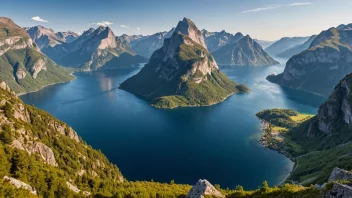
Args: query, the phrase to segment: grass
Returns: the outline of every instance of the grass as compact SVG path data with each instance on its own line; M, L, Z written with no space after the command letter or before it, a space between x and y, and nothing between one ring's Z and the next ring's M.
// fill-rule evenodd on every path
M290 117L293 121L301 123L302 122L311 118L315 116L316 115L310 114L299 114L296 116L290 116Z

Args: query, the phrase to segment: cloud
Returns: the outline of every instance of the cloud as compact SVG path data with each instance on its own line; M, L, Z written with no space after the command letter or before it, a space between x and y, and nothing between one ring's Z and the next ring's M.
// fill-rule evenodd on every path
M268 10L275 9L280 7L280 5L269 5L269 6L257 8L243 11L240 13L245 13L256 12Z
M120 25L121 28L130 28L128 26L124 25Z
M142 29L139 28L135 28L139 31Z
M310 2L296 2L298 3L294 3L286 5L287 6L289 7L294 6L300 6L313 4Z
M49 21L43 19L38 16L34 16L36 17L32 17L31 20L34 21L46 23Z
M271 10L280 8L285 7L301 6L308 5L312 4L312 2L295 2L297 3L293 3L284 5L278 5L280 4L274 5L270 5L263 7L247 10L240 12L243 13L259 12L262 11Z
M92 23L98 26L104 26L104 27L114 24L112 22L106 21L100 21L102 22Z

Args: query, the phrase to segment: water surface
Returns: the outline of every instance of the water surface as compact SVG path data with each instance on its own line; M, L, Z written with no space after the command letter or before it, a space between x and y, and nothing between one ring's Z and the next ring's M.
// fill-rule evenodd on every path
M282 88L265 80L266 76L273 73L279 73L283 71L284 65L268 67L248 67L226 68L221 70L235 81L246 84L253 93L233 95L220 104L208 107L198 107L170 110L158 109L148 106L147 102L132 94L118 89L120 83L129 77L137 73L139 69L131 70L99 71L80 73L76 73L77 79L71 82L48 87L38 92L25 95L21 97L25 102L45 110L72 126L87 143L100 150L113 162L117 164L124 176L129 180L151 180L163 182L174 180L178 183L194 184L199 178L205 178L214 184L219 184L223 187L233 188L240 183L246 189L255 189L266 179L270 185L279 184L292 169L293 163L282 155L261 146L258 142L261 132L261 125L255 115L260 110L271 108L291 108L303 113L315 113L324 99L317 96Z

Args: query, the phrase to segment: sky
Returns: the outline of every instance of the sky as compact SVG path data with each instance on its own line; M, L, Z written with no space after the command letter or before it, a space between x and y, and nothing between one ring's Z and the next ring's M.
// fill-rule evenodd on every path
M231 33L241 32L255 38L265 40L277 40L282 37L307 36L318 34L323 30L343 24L352 23L352 0L13 0L9 1L1 0L0 16L9 17L22 27L41 25L59 31L65 31L69 30L81 33L91 27L97 27L101 25L109 26L116 35L127 34L131 35L136 34L148 35L169 30L185 17L189 18L194 21L198 28L210 31L219 31L224 30Z

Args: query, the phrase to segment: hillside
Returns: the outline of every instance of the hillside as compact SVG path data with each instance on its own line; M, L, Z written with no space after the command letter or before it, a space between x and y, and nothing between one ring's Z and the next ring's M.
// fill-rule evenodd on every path
M1 16L0 21L0 80L4 81L17 93L24 93L36 91L48 85L70 81L75 78L70 73L72 72L59 66L43 54L42 54L37 46L32 40L25 30L17 25L10 19Z

